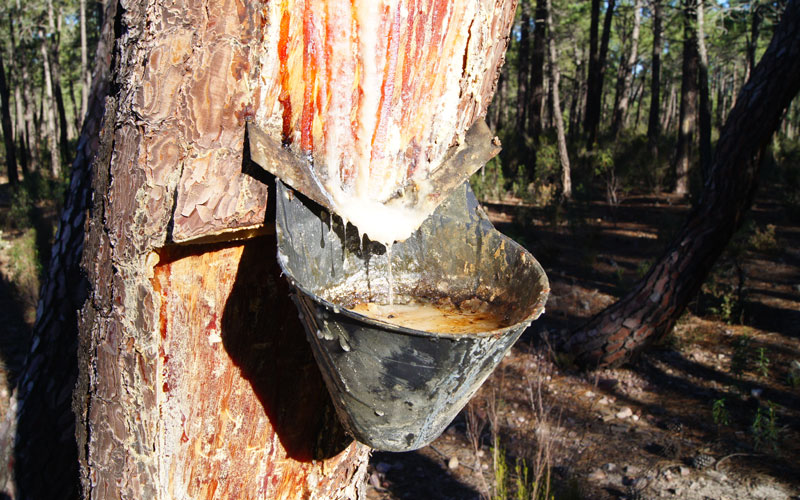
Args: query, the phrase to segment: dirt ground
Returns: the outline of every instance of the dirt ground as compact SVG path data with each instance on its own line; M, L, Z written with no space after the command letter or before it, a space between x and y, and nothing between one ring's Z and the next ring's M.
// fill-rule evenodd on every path
M619 297L652 263L685 216L688 206L665 196L630 196L617 208L598 202L577 202L564 209L536 209L511 201L485 205L497 228L521 242L540 260L551 281L552 292L545 315L526 332L466 409L432 445L410 453L373 452L370 466L368 499L476 499L505 494L512 499L520 487L532 489L533 478L550 478L550 489L558 499L650 498L655 499L800 499L800 220L774 200L758 200L750 221L717 267L704 291L675 329L658 347L624 368L585 373L570 368L569 359L555 354L550 345ZM8 332L0 337L4 358L0 366L0 378L13 377L24 353L31 316L12 280L6 250L0 260L0 319ZM0 413L8 412L10 390L0 382ZM8 231L2 235L5 248L20 235Z
M800 221L776 201L759 200L745 228L712 273L707 285L673 332L659 346L624 368L583 373L571 369L568 359L553 353L550 344L614 301L647 270L690 209L666 195L631 197L615 208L599 202L576 204L561 212L526 207L510 202L485 205L497 228L521 242L539 259L551 279L552 293L545 315L526 332L466 409L432 445L411 453L372 453L368 499L474 499L503 495L496 485L505 485L507 498L515 498L521 484L530 493L534 476L544 483L549 468L550 490L556 498L615 499L800 499Z

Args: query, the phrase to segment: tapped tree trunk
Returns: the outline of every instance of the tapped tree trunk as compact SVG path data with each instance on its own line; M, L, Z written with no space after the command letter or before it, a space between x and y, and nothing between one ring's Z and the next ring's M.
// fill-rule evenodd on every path
M134 0L108 3L90 101L49 270L43 287L32 350L20 379L16 469L21 498L82 498L169 499L256 498L363 499L368 449L343 434L275 257L274 212L267 208L272 185L262 170L252 166L245 148L245 124L257 111L263 97L260 77L279 66L277 21L295 10L251 4L232 9L226 0L204 2ZM515 5L512 0L491 11L492 33L479 42L495 65L503 53ZM493 79L489 77L481 95L488 104ZM423 19L442 19L426 11Z
M684 32L682 74L678 127L678 137L676 149L675 170L675 183L674 194L685 197L689 192L689 172L696 126L697 106L698 66L696 19L696 10L697 0L683 0L683 14Z
M646 346L669 332L705 279L752 204L763 153L787 108L800 90L800 0L790 0L768 48L741 91L736 105L722 129L710 170L710 177L696 206L662 256L626 296L594 317L568 339L566 346L583 366L589 368L621 365Z

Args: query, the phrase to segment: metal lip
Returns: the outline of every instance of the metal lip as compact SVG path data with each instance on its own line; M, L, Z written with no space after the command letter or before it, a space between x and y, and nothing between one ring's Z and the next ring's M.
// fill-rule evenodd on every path
M292 287L326 308L333 314L340 314L379 328L403 334L422 337L445 338L455 340L464 340L470 338L499 337L516 330L522 325L526 323L530 324L541 316L544 312L546 303L550 292L549 283L545 283L539 299L533 307L532 312L523 319L503 328L485 331L454 334L439 332L432 332L404 327L372 318L361 314L345 307L334 303L319 296L303 287L290 271L284 266L282 260L278 258L279 264L283 273L291 280ZM505 235L498 232L500 236L523 252L529 253L524 247ZM534 265L541 268L540 264L534 260Z

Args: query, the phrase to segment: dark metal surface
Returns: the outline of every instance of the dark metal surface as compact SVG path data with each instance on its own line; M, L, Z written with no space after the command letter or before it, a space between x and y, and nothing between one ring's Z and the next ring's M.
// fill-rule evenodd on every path
M343 227L340 220L278 182L277 201L278 260L296 292L294 296L313 351L344 427L358 440L380 450L407 451L422 447L437 437L468 401L528 325L542 313L550 287L544 272L536 260L523 248L494 229L484 215L466 182L406 241L394 245L388 253L383 245L361 239L353 226ZM446 297L456 304L477 298L490 304L490 308L507 326L491 331L472 334L442 334L409 329L376 320L346 309L361 301L388 303L389 259L390 255L395 300L402 303L410 298L439 299Z

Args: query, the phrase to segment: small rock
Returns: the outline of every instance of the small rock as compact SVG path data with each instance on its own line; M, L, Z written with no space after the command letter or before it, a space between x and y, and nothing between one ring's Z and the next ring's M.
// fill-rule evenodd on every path
M613 472L616 468L616 464L612 463L607 463L602 466L602 470L606 472Z
M384 474L393 468L390 464L383 462L379 462L375 467L375 468L379 473L383 473Z
M636 466L628 465L623 468L623 472L627 475L629 476L633 476L637 475L640 471L640 468Z
M679 470L681 476L688 476L690 473L690 469L684 466L680 466Z
M575 431L569 431L567 434L568 438L576 438L578 437L578 433Z
M482 457L486 454L485 453L482 449L477 451L477 455L478 457Z
M598 468L593 471L588 475L588 479L591 481L603 481L606 479L606 475L602 470Z
M594 392L590 391L586 391L584 395L584 397L589 398L593 398L595 396Z
M620 411L616 413L616 417L620 419L624 419L632 416L633 412L630 408L626 406L627 407L623 407Z
M488 463L484 463L481 465L481 469L483 470L487 470L489 469L489 465Z
M449 459L448 464L448 468L451 470L458 468L459 464L458 457L454 456Z
M638 417L640 416L635 414L631 417L634 422L638 421L640 417Z

